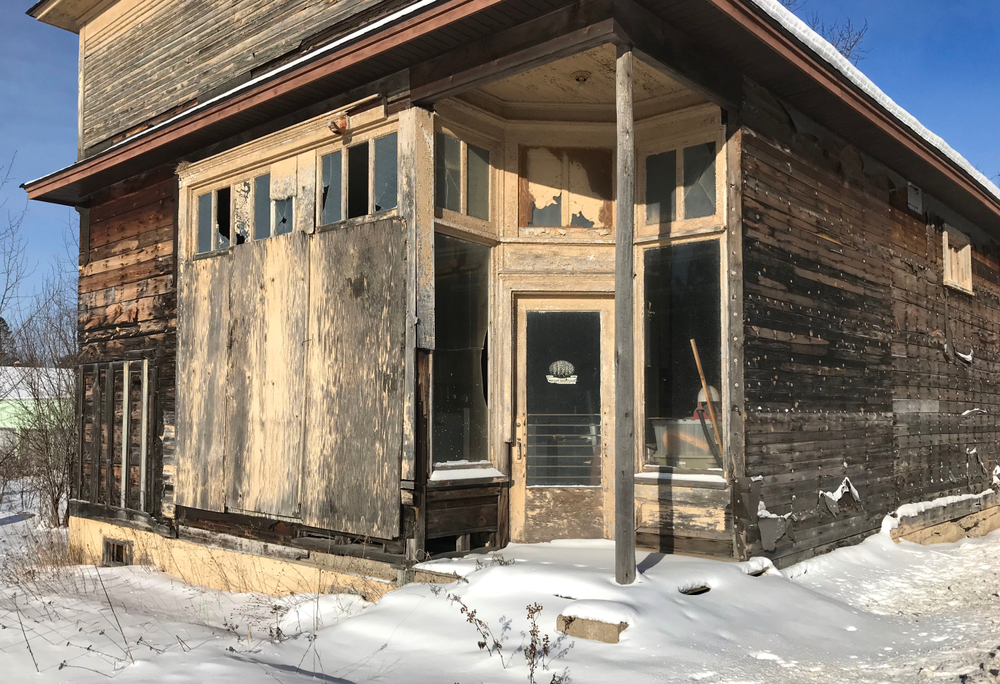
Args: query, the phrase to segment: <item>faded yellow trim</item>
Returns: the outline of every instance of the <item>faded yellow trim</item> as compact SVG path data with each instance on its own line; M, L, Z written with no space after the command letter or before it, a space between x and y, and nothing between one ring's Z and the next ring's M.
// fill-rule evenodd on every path
M313 554L317 560L295 561L265 557L171 538L106 522L71 516L69 526L69 543L71 551L79 553L84 564L100 565L102 561L103 541L107 538L133 543L133 562L157 567L190 583L218 590L245 593L260 593L278 596L302 593L353 593L373 603L398 586L396 582L372 577L375 572L383 575L392 568L388 564L327 554Z

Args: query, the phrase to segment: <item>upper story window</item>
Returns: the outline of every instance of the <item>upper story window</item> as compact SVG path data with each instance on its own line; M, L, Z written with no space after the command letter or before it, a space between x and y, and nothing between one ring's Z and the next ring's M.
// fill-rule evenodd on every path
M197 234L196 253L205 253L244 243L290 232L294 221L294 198L287 198L271 201L271 176L267 172L243 181L198 195L196 200L197 222Z
M519 223L520 227L569 227L603 229L611 229L613 225L613 152L608 149L536 147L521 147L519 151L519 174L520 178Z
M971 294L973 293L972 273L972 248L968 236L946 225L942 235L943 246L943 281L945 285L962 291Z
M359 217L396 208L398 203L398 156L397 133L386 135L351 144L320 157L320 181L318 202L319 224L326 225L346 219Z
M467 142L445 132L437 132L435 142L435 160L434 164L435 184L435 207L485 221L490 221L491 182L490 171L491 150Z
M692 145L654 150L644 156L641 172L644 177L640 185L644 192L643 207L638 217L640 232L647 235L699 227L704 223L713 224L719 221L718 215L721 205L721 166L718 162L720 147L716 140Z

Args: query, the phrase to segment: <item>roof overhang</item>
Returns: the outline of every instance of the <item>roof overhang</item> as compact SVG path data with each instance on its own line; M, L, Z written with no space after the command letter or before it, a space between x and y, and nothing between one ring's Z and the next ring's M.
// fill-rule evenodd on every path
M117 0L41 0L26 11L28 15L44 23L75 33L79 33L85 23L98 13L115 2Z
M569 54L594 41L629 42L642 54L669 68L671 75L729 109L740 96L734 82L746 75L979 225L1000 233L1000 201L981 183L906 126L748 0L646 0L643 7L632 0L584 0L567 4L558 0L532 3L538 13L525 17L523 2L514 7L506 0L425 0L411 4L405 17L334 44L165 121L81 162L25 185L31 199L74 205L85 204L91 194L116 182L246 132L263 123L301 110L345 89L409 68L413 100L430 102L504 73ZM466 44L454 47L456 33L467 37ZM506 30L489 30L500 23Z

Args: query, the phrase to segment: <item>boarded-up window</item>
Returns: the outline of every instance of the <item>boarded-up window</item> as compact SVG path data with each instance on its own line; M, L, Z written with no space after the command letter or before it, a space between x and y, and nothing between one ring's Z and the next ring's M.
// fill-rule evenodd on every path
M962 233L947 226L943 232L943 263L944 269L943 278L944 284L967 293L973 293L972 274L972 253L971 244L968 237Z
M601 149L535 147L520 149L520 225L526 227L576 227L606 229L612 227L612 151Z
M435 331L436 349L434 354L432 455L435 463L454 461L488 461L487 440L487 347L490 247L443 235L438 233L435 237Z
M720 250L718 241L712 240L651 248L644 253L645 375L645 440L647 461L656 465L701 469L722 468L721 448L716 442L705 392L692 347L692 339L697 347L717 420L721 419L721 321Z

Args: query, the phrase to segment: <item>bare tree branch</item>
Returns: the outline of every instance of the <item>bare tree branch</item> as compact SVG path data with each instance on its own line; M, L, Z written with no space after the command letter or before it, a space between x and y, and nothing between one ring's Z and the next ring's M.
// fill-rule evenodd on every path
M835 22L828 24L820 19L814 11L808 22L810 27L830 43L847 59L856 65L866 56L869 50L862 45L869 27L866 19L861 27L855 25L848 16L843 23Z

